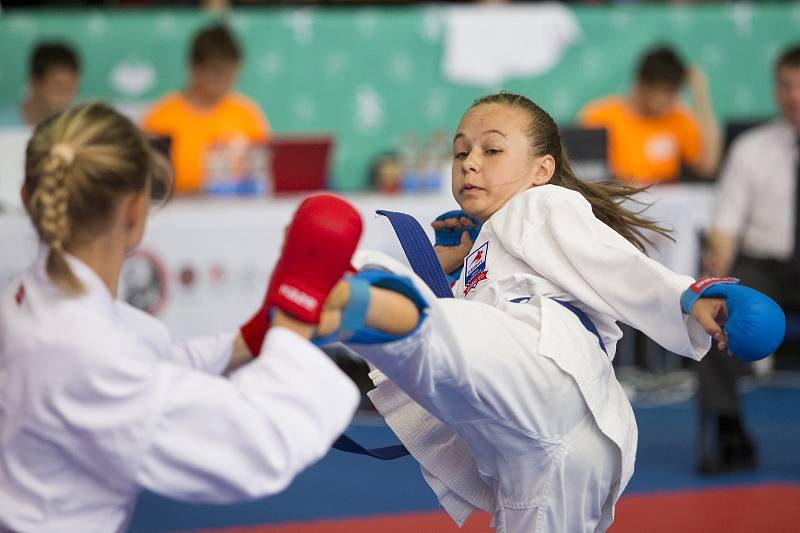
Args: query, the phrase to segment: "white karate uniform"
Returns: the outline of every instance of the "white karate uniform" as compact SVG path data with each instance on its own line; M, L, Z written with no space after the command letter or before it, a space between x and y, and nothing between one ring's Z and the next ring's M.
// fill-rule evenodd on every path
M48 532L108 532L125 530L141 488L184 501L224 503L279 493L304 468L321 458L350 421L360 397L355 386L321 351L290 330L274 327L267 335L261 356L226 378L220 375L230 361L234 332L173 343L161 322L112 297L100 278L87 266L70 255L67 260L88 291L79 297L67 297L55 287L45 274L47 248L43 247L34 265L5 289L0 302L0 530Z
M694 279L674 273L642 254L621 236L594 217L590 204L577 192L547 184L521 193L492 216L483 226L454 290L456 299L435 299L423 282L400 264L368 252L356 257L356 266L375 265L410 276L432 305L419 330L405 339L381 345L355 345L351 347L379 369L372 373L376 388L369 396L421 466L424 477L452 518L461 525L476 507L492 513L497 532L605 532L613 519L613 507L633 473L637 436L637 428L632 409L613 372L612 361L621 332L614 321L620 320L636 327L671 351L699 360L710 348L710 338L698 323L681 312L679 299ZM596 336L587 330L575 314L552 299L570 302L586 312L600 333L608 353L603 352ZM515 299L529 297L527 303L509 303Z

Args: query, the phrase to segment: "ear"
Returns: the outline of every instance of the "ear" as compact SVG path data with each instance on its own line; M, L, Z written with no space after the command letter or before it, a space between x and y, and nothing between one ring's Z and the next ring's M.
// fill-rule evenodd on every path
M555 161L553 156L549 154L544 155L536 158L534 162L533 185L537 186L546 184L553 177L555 170Z
M22 203L29 215L30 213L29 204L30 196L28 188L26 183L23 183L20 191L20 195Z
M127 237L126 248L133 249L138 245L142 238L149 210L149 196L147 191L129 195L122 200L121 208L123 220Z

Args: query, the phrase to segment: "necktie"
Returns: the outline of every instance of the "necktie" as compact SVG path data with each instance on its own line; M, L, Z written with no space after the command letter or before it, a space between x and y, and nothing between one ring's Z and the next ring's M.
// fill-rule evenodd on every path
M795 200L794 213L795 217L794 240L794 246L793 261L795 265L800 266L800 138L795 138L795 148L798 153L796 158L795 167Z

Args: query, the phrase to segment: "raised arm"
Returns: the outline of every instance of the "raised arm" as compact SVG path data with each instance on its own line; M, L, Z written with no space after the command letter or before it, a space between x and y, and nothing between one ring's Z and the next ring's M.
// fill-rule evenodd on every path
M701 146L700 155L697 161L693 166L695 171L703 177L710 179L714 177L720 161L722 146L722 137L720 127L716 117L710 97L707 76L703 71L696 67L689 70L688 82L693 108L701 131Z
M502 227L498 232L505 247L524 261L544 277L574 296L579 301L600 313L609 315L639 329L669 350L696 359L702 357L710 348L710 338L701 325L681 312L680 295L694 282L693 278L675 273L645 255L612 229L594 217L590 204L579 194L572 191L559 191L555 194L529 195L506 210L492 223ZM522 236L518 238L503 240L503 236Z

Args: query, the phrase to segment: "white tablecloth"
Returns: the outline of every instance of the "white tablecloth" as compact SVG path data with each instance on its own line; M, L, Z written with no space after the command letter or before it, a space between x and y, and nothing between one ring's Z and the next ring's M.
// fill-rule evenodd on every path
M301 197L285 198L175 201L162 208L154 210L141 248L130 262L124 276L121 292L162 319L175 336L199 334L237 327L260 305L272 267L279 253L283 230ZM699 254L698 235L707 226L712 202L712 191L707 185L652 188L643 200L656 202L647 214L674 228L675 243L659 238L659 249L650 253L674 271L696 275ZM382 251L399 259L405 259L387 220L374 214L375 209L403 211L415 216L432 235L428 222L442 212L456 207L454 200L437 195L405 196L355 195L349 197L364 216L365 230L361 246ZM5 286L9 279L27 266L37 252L35 235L24 213L14 212L0 215L0 285Z

